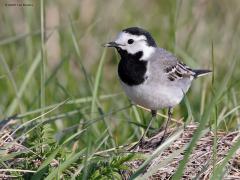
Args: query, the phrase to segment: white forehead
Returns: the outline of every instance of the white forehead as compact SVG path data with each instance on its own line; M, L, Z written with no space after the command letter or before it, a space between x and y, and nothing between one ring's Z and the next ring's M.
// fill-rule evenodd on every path
M133 35L126 32L120 32L117 37L116 40L116 41L120 42L124 42L128 40L128 39L132 39L136 41L141 40L147 40L145 36L143 35L137 36L139 35Z

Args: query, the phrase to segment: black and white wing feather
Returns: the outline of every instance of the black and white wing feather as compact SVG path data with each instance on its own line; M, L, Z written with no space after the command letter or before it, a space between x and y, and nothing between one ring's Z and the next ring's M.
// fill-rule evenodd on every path
M167 75L169 80L172 81L179 80L185 77L188 77L193 79L194 77L195 79L196 73L192 69L185 64L181 62L178 61L175 65L172 65L165 68L165 71Z
M171 53L164 49L160 48L159 47L156 54L157 55L152 58L157 59L158 59L153 66L161 66L166 74L165 74L170 81L180 81L178 80L189 78L189 80L205 75L211 72L211 70L199 69L193 69L189 67L178 59L178 58Z

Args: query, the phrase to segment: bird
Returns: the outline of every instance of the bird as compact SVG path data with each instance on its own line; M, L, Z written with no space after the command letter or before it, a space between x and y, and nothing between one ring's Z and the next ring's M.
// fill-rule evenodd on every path
M177 56L163 48L158 47L152 35L144 29L139 27L129 27L124 29L118 34L114 40L104 44L104 47L111 47L116 49L120 56L120 60L118 66L118 74L121 86L130 100L135 104L139 105L151 110L151 118L147 127L138 142L133 147L141 146L144 144L147 132L151 126L152 122L156 117L158 110L166 108L168 109L168 117L161 140L160 139L159 145L163 142L167 129L168 124L172 117L174 107L180 103L189 89L193 80L199 77L210 73L212 70L204 69L192 69L181 61Z

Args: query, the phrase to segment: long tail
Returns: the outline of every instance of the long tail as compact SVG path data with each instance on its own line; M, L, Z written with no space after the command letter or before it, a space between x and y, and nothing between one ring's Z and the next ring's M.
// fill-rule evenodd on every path
M195 78L206 75L212 72L211 70L199 69L194 69L193 72L195 73L194 78Z

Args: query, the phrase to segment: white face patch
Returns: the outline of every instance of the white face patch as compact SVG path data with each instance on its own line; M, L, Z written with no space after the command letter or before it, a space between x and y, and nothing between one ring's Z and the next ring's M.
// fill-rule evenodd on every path
M155 50L155 47L148 46L147 42L145 41L147 40L145 36L144 35L140 35L140 36L130 34L125 32L120 32L115 41L115 42L120 45L118 46L122 49L127 51L128 53L133 54L138 53L136 52L142 51L143 53L143 55L140 60L148 60L148 58L152 55ZM133 43L131 44L128 43L128 40L131 39L133 40Z

